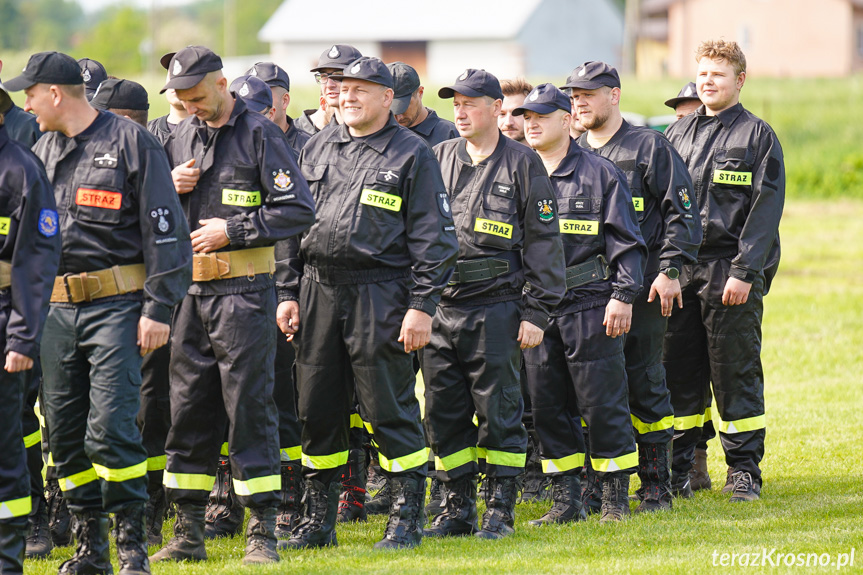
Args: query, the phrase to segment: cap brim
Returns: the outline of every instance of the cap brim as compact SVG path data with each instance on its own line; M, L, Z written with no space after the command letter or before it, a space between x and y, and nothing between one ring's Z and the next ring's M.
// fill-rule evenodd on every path
M604 83L598 81L590 80L583 81L576 81L570 82L558 88L562 90L567 89L577 89L592 90L604 87L611 87Z
M160 95L169 89L180 90L185 89L189 89L195 86L203 80L208 73L202 73L200 74L185 76L180 76L172 79L159 91Z
M664 104L668 107L674 109L681 103L687 101L699 101L700 103L700 98L696 97L678 97L667 100Z
M403 114L408 108L410 104L411 96L410 94L399 98L394 98L390 109L393 114L398 115Z
M438 93L438 96L445 99L454 98L455 93L458 93L468 97L482 97L487 95L467 86L461 85L452 86L441 88Z
M23 74L5 82L5 88L7 92L14 92L27 89L39 82L37 82L28 78Z
M571 110L564 110L552 104L542 103L530 103L528 102L519 107L514 109L512 113L514 115L523 115L525 111L532 111L542 115L549 114L558 110L569 112Z
M169 69L170 62L176 53L177 52L172 52L163 55L160 59L160 64L165 70Z
M290 87L283 82L284 81L274 80L270 80L272 81L267 81L266 84L271 88L282 88L289 92L290 92Z

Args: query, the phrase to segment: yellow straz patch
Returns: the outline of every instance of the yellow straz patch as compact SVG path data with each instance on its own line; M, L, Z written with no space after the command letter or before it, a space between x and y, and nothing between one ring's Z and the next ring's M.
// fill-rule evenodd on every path
M375 190L367 189L363 189L361 193L360 203L366 205L380 208L392 211L400 211L402 203L402 198L396 195L390 194Z
M739 172L720 170L714 170L713 182L716 183L731 185L742 185L747 186L751 184L752 172Z
M633 197L633 202L634 208L636 212L640 212L644 211L644 199L641 197Z
M222 202L224 205L243 206L261 206L261 193L258 191L245 191L229 189L222 189Z
M9 231L10 223L11 221L9 217L0 217L0 235L8 235Z
M572 220L560 219L560 232L567 234L592 235L598 235L598 222L594 221Z
M512 238L513 225L504 223L480 218L476 218L474 230L478 232L489 234L510 239Z

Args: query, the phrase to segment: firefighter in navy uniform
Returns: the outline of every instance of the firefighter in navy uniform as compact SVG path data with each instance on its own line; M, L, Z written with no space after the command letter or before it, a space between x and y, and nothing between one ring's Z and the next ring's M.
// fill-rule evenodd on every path
M697 50L698 71L696 79L697 92L704 105L695 113L683 118L670 127L667 134L688 165L696 186L693 200L701 214L704 238L697 262L682 270L684 310L674 310L666 337L664 361L677 417L688 423L684 433L674 439L674 476L686 477L692 466L693 452L700 435L698 429L709 404L711 382L720 418L720 437L729 469L723 493L731 493L731 502L752 501L760 497L762 481L759 464L764 454L765 429L764 378L760 356L763 301L778 267L780 252L778 228L784 205L785 177L783 154L778 138L769 125L746 110L738 100L746 78L746 58L736 42L706 41Z
M0 325L3 337L4 366L0 374L0 443L4 446L0 462L0 573L23 573L26 528L34 499L25 445L21 440L23 430L22 419L28 382L27 371L33 368L38 357L40 340L60 253L59 225L53 189L40 162L25 146L11 139L5 128L5 115L0 111ZM10 100L4 87L0 83L0 109L6 108Z
M312 136L333 122L337 124L341 123L341 115L339 109L339 83L333 76L342 71L346 65L361 57L361 53L353 46L341 44L336 44L322 52L317 65L310 70L315 76L315 80L320 86L320 105L318 109L306 109L295 121L296 128Z
M476 535L483 538L499 538L513 533L518 476L525 466L527 435L522 423L523 402L519 378L521 350L540 344L549 316L564 294L564 260L557 218L557 204L547 174L535 151L500 134L496 121L503 97L498 79L483 70L467 69L457 79L455 85L439 89L441 98L454 98L455 124L462 137L436 145L435 149L450 199L459 245L459 257L454 276L444 293L435 320L431 343L422 353L426 408L426 429L436 457L436 470L447 491L445 508L424 532L431 536ZM480 457L486 461L486 509L477 532L476 485ZM480 426L472 423L475 412Z
M287 109L290 104L290 79L287 73L279 66L271 62L258 62L245 73L254 76L264 81L270 87L272 94L273 106L276 110L273 120L283 131L291 147L298 156L311 135L299 129L296 124L296 120L287 115ZM280 406L280 418L283 410ZM277 395L282 394L281 390ZM276 399L279 405L280 400ZM291 382L290 387L294 387Z
M671 442L674 430L674 415L662 365L662 345L668 317L675 302L682 306L678 276L683 264L693 262L701 240L701 229L696 211L690 201L692 182L681 158L665 138L655 130L631 126L619 113L620 79L615 68L601 62L588 62L573 70L564 87L569 89L579 119L588 132L581 136L578 143L613 161L626 176L644 240L649 251L644 273L644 289L633 304L632 328L625 338L625 353L631 415L638 445L638 475L642 483L636 495L642 500L635 512L671 509L673 489L684 495L692 495L688 487L671 484L670 459ZM588 489L587 500L595 510L596 499Z
M280 482L277 413L272 399L276 308L273 244L304 231L314 220L313 202L282 131L260 114L249 111L243 101L229 93L220 58L206 47L190 46L176 53L169 64L169 80L162 90L173 88L193 117L181 123L166 145L174 183L192 232L194 282L174 313L171 361L171 426L166 445L167 461L164 480L169 500L179 505L172 540L151 558L155 561L205 560L204 521L206 501L215 481L216 466L227 426L232 483L240 502L252 511L246 531L245 563L266 563L278 561L274 528Z
M587 517L581 503L581 488L578 476L586 455L581 423L583 417L593 434L589 455L594 469L608 468L606 461L617 461L621 470L601 472L603 522L619 520L629 514L628 493L629 473L638 460L629 409L622 335L629 330L633 303L642 286L642 266L647 254L625 179L610 161L582 149L569 135L570 99L551 84L542 84L529 93L523 104L512 112L524 116L526 143L536 150L547 169L557 197L559 223L566 260L566 295L553 314L541 345L524 351L528 388L532 403L543 472L551 478L552 509L531 525L577 521Z
M35 116L25 112L12 101L8 96L0 96L0 114L4 114L5 129L9 138L18 142L27 147L32 147L41 136ZM0 72L2 72L3 63L0 59Z
M35 111L41 130L49 132L34 148L55 187L63 249L42 343L44 413L49 434L49 443L60 485L76 520L77 553L60 567L60 573L111 573L106 514L113 511L118 528L117 546L121 573L149 573L145 535L146 455L135 421L139 403L141 356L167 343L171 308L183 295L191 279L189 238L175 193L171 189L170 172L164 153L156 140L140 126L122 117L93 109L86 99L80 69L71 57L53 51L32 55L22 75L6 84L26 91L26 107Z
M302 447L306 478L306 515L293 532L289 548L315 547L336 544L335 524L340 486L338 478L348 459L350 414L355 396L378 449L380 464L391 485L393 500L385 532L375 548L412 547L421 544L427 455L414 388L416 381L410 353L428 343L439 296L452 272L458 246L449 207L437 162L425 141L398 124L390 113L393 79L387 67L377 58L360 58L345 67L341 80L340 104L345 124L315 134L303 150L300 164L317 200L317 222L301 240L299 252L280 266L285 278L280 287L279 323L284 332L295 336L300 416L303 426Z
M423 105L422 100L424 88L415 69L404 62L396 62L387 65L394 79L394 102L391 109L400 125L407 127L418 134L432 147L444 141L460 136L453 123L438 116L435 111Z

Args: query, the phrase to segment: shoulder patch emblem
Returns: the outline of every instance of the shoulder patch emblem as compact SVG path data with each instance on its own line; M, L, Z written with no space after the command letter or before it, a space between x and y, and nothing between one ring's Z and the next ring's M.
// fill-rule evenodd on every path
M686 186L678 186L677 193L680 199L683 206L686 210L690 209L691 205L690 196L689 198L688 190Z
M118 158L114 156L107 152L103 153L105 154L97 155L94 159L94 166L100 168L109 168L113 169L117 168L118 162Z
M441 213L444 217L448 219L452 217L451 208L448 198L447 192L438 192L439 208Z
M275 188L279 191L284 192L288 191L293 188L294 184L292 179L290 170L279 169L277 172L273 172Z
M537 202L537 216L540 222L548 224L555 220L554 201L550 199L544 199Z
M40 212L38 222L38 230L44 237L52 237L58 233L58 215L56 211L49 209L42 209Z
M160 206L150 211L149 215L154 232L159 235L167 235L174 231L175 225L173 214L167 206Z

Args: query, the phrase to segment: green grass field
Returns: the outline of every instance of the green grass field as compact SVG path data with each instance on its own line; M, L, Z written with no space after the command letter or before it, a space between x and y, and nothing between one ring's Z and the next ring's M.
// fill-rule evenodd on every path
M269 573L594 573L687 574L713 571L778 572L838 571L836 565L814 568L777 566L738 568L720 566L722 553L758 553L775 548L771 561L780 553L830 554L830 562L855 548L854 564L841 572L863 572L863 479L858 458L863 442L863 419L859 411L863 403L863 270L859 265L863 258L863 203L854 201L826 202L793 201L788 203L781 228L783 251L782 265L765 306L763 359L765 365L768 424L763 499L751 504L729 504L719 490L725 478L725 466L717 439L711 443L709 465L715 488L710 493L700 492L692 500L676 501L673 512L634 518L619 525L600 525L596 517L579 524L538 529L527 526L527 520L539 517L547 507L541 503L517 506L517 534L503 541L489 542L466 538L441 541L427 539L419 549L402 552L374 552L371 547L382 535L385 519L377 516L366 524L338 527L339 548L281 554L281 564L256 568L242 567L243 538L221 540L207 545L210 559L206 564L155 565L154 574ZM56 573L58 565L73 552L71 548L56 549L49 560L26 562L26 573Z

